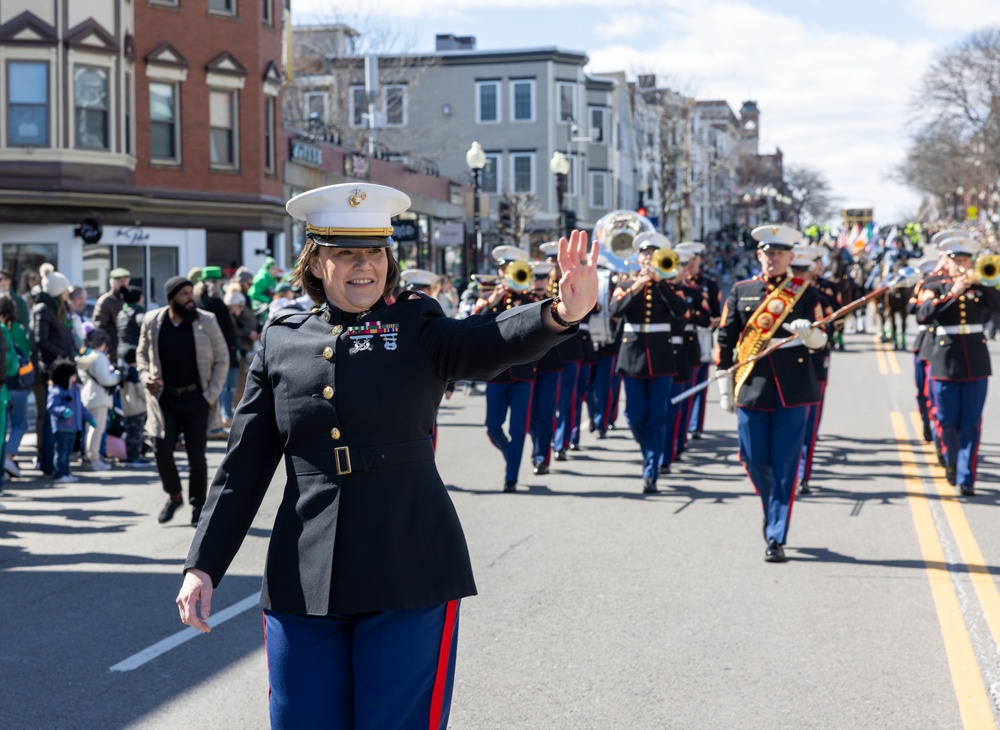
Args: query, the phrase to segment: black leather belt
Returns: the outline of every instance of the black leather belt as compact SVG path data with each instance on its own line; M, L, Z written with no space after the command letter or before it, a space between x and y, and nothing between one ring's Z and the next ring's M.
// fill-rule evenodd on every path
M193 384L191 385L178 387L172 386L164 386L163 390L165 394L176 395L181 395L201 389L198 384Z

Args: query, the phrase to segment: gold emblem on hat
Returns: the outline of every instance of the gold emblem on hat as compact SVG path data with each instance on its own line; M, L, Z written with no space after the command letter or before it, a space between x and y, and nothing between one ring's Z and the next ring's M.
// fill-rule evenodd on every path
M771 232L772 230L772 235L776 235L778 232L778 227L772 227Z
M352 193L349 198L349 202L351 206L355 208L359 206L367 197L366 193L360 189L355 189Z

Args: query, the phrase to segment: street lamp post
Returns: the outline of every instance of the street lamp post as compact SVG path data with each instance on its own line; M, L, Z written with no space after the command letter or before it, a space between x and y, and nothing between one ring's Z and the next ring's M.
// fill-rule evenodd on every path
M484 150L478 141L474 141L466 154L466 162L472 174L474 191L473 212L474 247L473 254L474 258L473 265L474 272L478 273L482 240L480 221L480 175L487 162ZM462 265L463 282L468 280L468 253L467 246L463 248Z
M555 151L550 160L550 169L556 176L556 185L558 216L557 233L556 238L569 235L565 230L564 204L564 198L566 190L566 182L567 176L570 170L570 165L569 161L565 155L559 151Z

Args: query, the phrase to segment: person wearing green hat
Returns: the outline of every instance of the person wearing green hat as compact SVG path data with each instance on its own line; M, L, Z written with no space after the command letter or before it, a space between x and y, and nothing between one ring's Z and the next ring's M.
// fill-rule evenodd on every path
M226 387L232 389L238 371L239 359L238 348L239 342L235 326L229 308L223 300L222 283L225 277L220 266L206 266L202 268L200 280L194 285L194 294L196 307L214 314L222 332L229 352L230 358ZM228 440L228 433L224 427L224 415L221 410L220 405L217 401L210 416L208 435L211 440Z
M275 287L280 270L274 257L267 256L257 273L255 274L247 295L252 302L269 305L271 300L271 290Z
M122 308L121 290L129 286L131 276L130 271L121 267L111 269L109 276L110 289L98 298L92 316L95 328L101 328L108 336L108 345L107 352L111 362L116 362L118 342L116 321L118 314Z

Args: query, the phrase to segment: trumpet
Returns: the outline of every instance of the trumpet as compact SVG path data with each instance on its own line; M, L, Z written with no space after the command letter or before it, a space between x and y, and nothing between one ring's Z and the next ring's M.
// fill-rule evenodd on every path
M681 266L679 256L672 249L666 248L658 248L651 256L648 266L654 276L664 280L670 280L676 278L679 274L681 270Z
M1000 255L994 254L981 254L976 257L970 277L974 281L985 287L996 287L1000 286Z
M514 291L523 292L533 287L534 273L531 265L523 261L514 261L507 265L504 274L504 281L507 287Z

